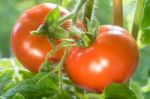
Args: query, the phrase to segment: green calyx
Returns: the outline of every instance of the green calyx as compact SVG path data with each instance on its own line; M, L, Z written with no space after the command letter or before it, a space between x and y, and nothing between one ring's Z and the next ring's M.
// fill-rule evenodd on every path
M95 38L92 34L88 33L83 34L83 37L79 40L77 42L78 45L83 48L87 48L90 47L95 40Z
M99 26L99 23L95 22L93 25L93 22L88 19L86 19L86 22L87 26L86 24L87 30L87 32L82 33L81 37L80 35L81 39L79 40L79 44L78 42L79 46L80 46L84 48L90 47L95 40L96 38Z
M45 23L39 26L40 27L36 30L31 32L32 35L43 35L56 39L67 38L68 36L68 34L66 32L60 25L69 18L72 16L70 14L70 16L66 18L65 16L65 18L61 18L60 11L59 7L58 6L54 9L53 10L53 11L48 14L45 20Z

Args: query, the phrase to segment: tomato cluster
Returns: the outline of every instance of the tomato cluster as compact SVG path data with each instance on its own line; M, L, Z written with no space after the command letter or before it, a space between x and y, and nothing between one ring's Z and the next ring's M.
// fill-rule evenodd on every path
M92 91L97 91L97 92L101 91L109 84L113 82L121 83L127 81L134 71L138 62L138 49L135 41L131 35L124 29L120 27L111 25L103 25L99 27L96 39L91 45L90 47L86 48L82 48L78 46L73 46L70 50L65 63L64 68L69 77L74 83L83 88ZM25 11L22 15L18 20L12 32L11 37L11 44L12 50L15 55L20 62L28 69L33 72L38 72L41 64L44 60L46 55L52 48L48 41L48 37L44 36L35 36L31 35L31 31L36 30L39 26L39 25L43 23L47 14L53 10L56 6L55 4L47 3L43 3ZM59 62L63 55L64 47L55 53L49 60L55 62ZM69 11L64 8L59 6L60 7L61 15L62 16L69 14ZM85 28L81 22L77 22L78 27ZM70 27L66 22L61 26L64 28ZM58 41L57 44L58 44L62 41Z

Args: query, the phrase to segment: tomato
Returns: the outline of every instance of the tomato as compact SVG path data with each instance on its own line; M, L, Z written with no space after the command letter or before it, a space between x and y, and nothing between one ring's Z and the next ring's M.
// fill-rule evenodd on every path
M76 85L89 91L100 92L102 92L104 88L108 85L113 82L119 83L123 83L127 81L133 73L137 65L138 61L138 48L135 41L131 35L124 29L120 27L111 25L104 25L99 28L99 32L97 35L96 39L92 44L90 47L86 48L77 47L73 47L71 48L66 60L64 68L67 73L69 77Z
M29 9L24 12L18 20L12 31L11 36L11 47L13 52L19 61L29 70L33 72L38 72L39 70L40 65L44 60L46 55L52 48L50 45L46 36L32 36L30 32L37 29L43 22L44 24L44 20L48 13L53 10L56 6L55 4L49 3L43 3ZM50 56L50 60L56 62L60 60L63 54L64 49L59 49L51 58ZM61 14L62 16L65 15L69 14L69 11L62 7L60 7ZM68 21L66 21L62 26L63 28L67 28L70 26L70 22ZM80 27L84 26L78 21L77 23L79 27Z

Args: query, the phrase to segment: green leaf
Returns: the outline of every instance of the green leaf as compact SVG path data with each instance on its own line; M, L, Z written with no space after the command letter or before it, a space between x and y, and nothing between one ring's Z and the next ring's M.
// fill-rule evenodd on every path
M142 33L141 40L143 44L147 44L150 43L150 28L149 30L150 24L150 12L149 14L150 10L150 0L146 0L145 4L144 11L141 23L141 29Z
M146 85L141 88L144 95L144 99L150 99L150 79L149 79Z
M96 94L92 93L87 93L89 94L85 94L85 96L86 98L84 99L105 99L103 94L98 94L94 93Z
M150 69L150 64L149 66L150 62L150 45L146 45L146 46L140 49L139 50L139 54L140 58L139 56L139 62L136 70L132 78L132 79L140 84L140 86L143 86L147 84L145 83L147 83L149 78L149 74L148 73Z
M54 96L49 98L50 99L71 99L71 95L70 95L65 91L64 91L60 94L58 94Z
M2 93L7 84L10 84L8 83L12 82L13 75L13 71L10 70L6 70L0 73L0 93Z
M69 34L67 34L65 30L63 28L56 26L57 27L53 27L50 31L49 29L50 33L49 31L49 37L56 39L65 38L67 38Z
M143 94L144 93L150 93L150 79L149 79L146 85L142 87Z
M139 60L139 61L136 71L133 76L132 79L137 82L140 86L141 88L142 86L142 91L144 94L144 98L146 99L150 99L150 94L149 96L150 92L149 89L150 91L149 75L150 65L149 67L150 61L150 45L146 45L146 46L140 49L139 52L139 57L140 55Z
M36 76L32 78L24 80L23 81L19 83L15 86L10 89L3 94L2 97L6 99L13 99L11 98L17 94L15 93L20 93L22 95L27 99L41 99L43 97L48 97L53 96L57 93L59 92L57 92L58 86L56 80L54 80L55 78L49 75L50 76L46 76L43 80L42 78L47 74L43 73L41 73Z
M69 33L68 35L65 30L63 28L59 27L60 26L56 24L58 23L55 23L51 24L48 28L48 25L46 24L39 26L39 28L35 31L30 32L34 35L45 35L50 37L51 38L57 39L64 38L68 37Z
M23 97L20 93L16 93L16 95L11 99L25 99L24 96Z
M98 93L91 93L85 92L84 94L82 93L75 92L76 94L76 98L79 99L105 99L105 97L103 93L102 94Z
M84 35L83 39L85 47L89 47L92 43L92 41L88 35Z
M40 25L37 30L31 32L32 35L48 35L49 34L48 27L45 23L44 25Z
M76 98L79 99L87 99L84 94L78 93L76 93Z
M40 67L40 72L45 72L49 73L52 69L51 69L53 65L51 62L43 62Z
M137 99L135 94L128 88L129 87L123 84L118 84L112 83L114 84L110 84L104 91L105 99Z
M9 59L0 59L0 71L5 69L9 69L12 68L11 60Z
M67 91L63 91L61 94L61 96L60 94L58 99L71 99L71 95L68 94Z
M87 27L88 32L92 32L92 26L89 19L86 19Z
M95 3L96 5L96 0L87 0L84 7L83 18L83 22L85 26L87 26L87 22L86 19L90 20L90 22L92 18L95 17L95 5L96 7Z
M82 40L78 40L78 45L84 48L88 48L86 47L92 46L90 45L94 42L95 38L93 35L93 34L90 33L86 33L82 35L84 36L80 39Z
M24 70L20 69L18 73L20 78L21 76L23 80L30 78L31 78L36 75L31 72Z
M80 93L84 94L84 90L77 86L74 86L75 90L77 93Z
M2 94L9 90L9 89L13 87L18 83L11 81L5 85L2 91Z
M50 98L44 97L40 98L43 99L48 99Z
M136 95L137 99L144 99L144 95L143 94L140 86L139 83L132 80L130 82L130 88Z
M93 20L93 23L91 23L87 18L86 22L87 20L87 28L88 32L94 35L96 35L97 32L99 28L100 24L98 20L96 19Z
M58 6L50 12L47 16L45 21L46 23L46 24L50 25L58 22L58 21L60 17L60 10Z
M81 38L82 38L84 31L82 29L78 28L75 26L71 26L71 28L69 30L70 35L72 36L76 35Z

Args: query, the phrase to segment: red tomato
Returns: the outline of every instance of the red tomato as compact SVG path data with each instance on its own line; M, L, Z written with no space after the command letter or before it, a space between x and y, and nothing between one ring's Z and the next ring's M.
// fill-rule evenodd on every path
M46 36L34 36L30 34L31 31L36 30L39 26L39 25L43 23L45 18L49 12L53 10L56 6L55 4L49 3L44 3L36 6L25 11L18 20L12 32L11 37L11 44L12 50L15 55L20 62L28 69L33 72L38 72L39 70L40 65L44 60L46 55L52 48L50 45ZM55 62L59 61L61 58L63 54L64 49L63 48L59 50L58 50L56 54L55 54L49 59ZM61 13L62 16L70 13L69 12L69 11L62 7L60 7ZM70 26L70 22L69 21L67 22L63 22L65 23L61 26L65 28L66 28ZM82 27L81 22L78 21L77 23L79 27Z
M89 48L85 48L75 47L71 48L71 49L66 60L66 63L64 67L70 79L77 85L87 90L97 92L102 92L105 87L109 84L113 82L120 83L122 83L128 80L133 73L137 65L138 61L138 48L135 41L129 33L121 27L109 25L104 25L100 27L99 32L96 39Z

